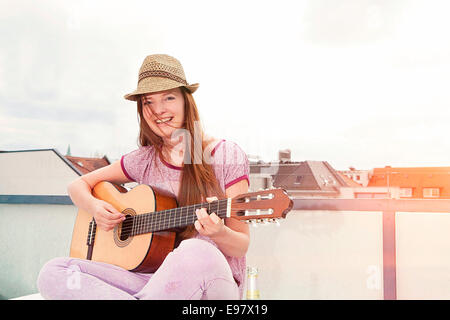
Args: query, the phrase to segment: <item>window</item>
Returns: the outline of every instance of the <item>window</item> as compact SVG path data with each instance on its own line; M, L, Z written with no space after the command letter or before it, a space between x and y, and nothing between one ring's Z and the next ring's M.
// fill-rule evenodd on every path
M302 176L296 176L296 178L294 184L298 184L297 185L301 184Z
M439 188L423 188L423 197L426 198L435 198L439 197Z
M400 188L400 197L412 197L412 188Z

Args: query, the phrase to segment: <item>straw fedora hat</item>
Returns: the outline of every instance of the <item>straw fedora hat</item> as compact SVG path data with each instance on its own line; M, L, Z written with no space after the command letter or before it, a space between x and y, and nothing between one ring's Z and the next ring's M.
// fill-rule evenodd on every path
M183 68L180 62L175 58L165 54L154 54L146 57L139 71L139 73L137 89L131 93L125 95L124 98L133 101L137 101L137 100L141 94L157 92L171 89L179 87L185 87L192 93L196 91L199 86L198 83L188 85Z

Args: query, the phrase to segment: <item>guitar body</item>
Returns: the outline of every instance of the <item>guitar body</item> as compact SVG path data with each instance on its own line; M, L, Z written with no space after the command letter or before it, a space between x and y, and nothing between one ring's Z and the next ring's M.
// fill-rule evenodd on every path
M156 271L170 252L174 249L176 232L156 232L124 237L122 233L122 223L116 225L114 229L106 231L96 227L93 245L90 250L87 243L92 215L80 209L75 222L72 238L70 253L71 257L96 261L116 265L130 271L152 273ZM108 182L104 181L97 184L92 191L94 196L111 204L120 212L126 215L134 216L178 207L174 198L161 195L156 192L148 185L140 185L127 192L125 188L120 187Z

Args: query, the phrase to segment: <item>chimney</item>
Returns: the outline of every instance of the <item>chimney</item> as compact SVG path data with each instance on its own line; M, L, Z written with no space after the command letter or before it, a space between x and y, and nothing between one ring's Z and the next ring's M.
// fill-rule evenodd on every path
M290 162L291 160L291 153L290 149L279 150L279 160L281 163L284 162Z

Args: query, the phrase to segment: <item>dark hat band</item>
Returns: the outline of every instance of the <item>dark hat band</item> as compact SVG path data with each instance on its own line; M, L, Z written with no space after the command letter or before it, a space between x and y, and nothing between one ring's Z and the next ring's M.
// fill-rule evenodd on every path
M161 77L173 80L177 82L182 83L185 85L188 85L187 81L180 77L168 72L159 70L148 70L150 71L141 72L143 73L139 74L139 78L138 83L142 80L149 77Z

